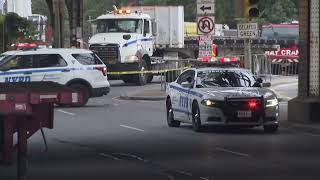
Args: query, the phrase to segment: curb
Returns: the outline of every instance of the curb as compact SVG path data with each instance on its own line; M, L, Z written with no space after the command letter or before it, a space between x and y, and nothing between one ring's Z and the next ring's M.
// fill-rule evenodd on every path
M133 96L121 95L119 98L122 100L134 100L149 101L161 101L166 99L166 97L162 96L153 96L155 97L147 96Z
M320 135L320 128L320 124L311 123L309 124L305 124L293 122L286 121L284 122L280 122L280 126L281 125L285 127L288 127L293 129L306 132L318 135ZM319 128L313 127L313 125L318 126Z

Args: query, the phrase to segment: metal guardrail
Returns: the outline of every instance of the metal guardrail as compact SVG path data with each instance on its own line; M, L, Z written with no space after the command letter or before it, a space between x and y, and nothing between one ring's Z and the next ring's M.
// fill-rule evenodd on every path
M233 57L238 57L239 61L235 63L220 63L216 61L212 62L203 62L196 59L172 59L168 60L160 59L154 59L154 60L158 66L154 66L152 70L138 71L114 72L108 72L108 75L118 75L141 74L151 74L160 76L161 90L165 90L167 86L167 83L175 81L178 76L185 70L192 67L198 68L199 67L222 66L226 66L230 67L230 64L236 67L244 67L245 57L244 55L233 55ZM283 59L276 58L273 56L262 54L254 54L252 56L251 69L253 74L258 77L262 78L266 82L271 82L272 75L284 75L286 76L299 74L298 73L299 64L297 58L292 60L292 56L283 56Z

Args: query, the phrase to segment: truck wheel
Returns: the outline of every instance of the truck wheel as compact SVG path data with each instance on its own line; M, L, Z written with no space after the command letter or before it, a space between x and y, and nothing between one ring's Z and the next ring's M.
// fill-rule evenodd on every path
M123 75L121 79L125 82L123 83L133 83L133 78L135 78L131 75L124 75L124 77Z
M88 88L85 86L81 84L73 84L69 86L71 88L81 93L83 98L82 99L82 103L77 103L71 104L71 106L76 107L82 107L86 105L89 99L90 95L90 93L89 88Z
M153 79L154 75L153 77L153 74L149 74L147 79L147 83L151 83Z
M143 73L136 75L136 81L137 81L136 83L141 86L143 86L147 84L147 80L148 76L147 74L141 74ZM145 60L142 60L141 64L140 65L140 69L141 71L148 70L148 68L147 64Z

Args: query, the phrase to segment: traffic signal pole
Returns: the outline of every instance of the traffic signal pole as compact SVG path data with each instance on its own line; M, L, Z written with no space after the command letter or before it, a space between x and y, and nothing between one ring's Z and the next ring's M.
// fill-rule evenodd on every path
M260 16L259 15L259 10L257 5L259 2L259 0L242 0L242 4L241 2L240 5L238 0L236 0L236 7L238 7L243 10L242 11L244 19L244 23L250 23L252 19L252 18ZM251 43L251 39L245 39L244 42L244 52L245 60L244 64L245 68L252 70L252 58Z

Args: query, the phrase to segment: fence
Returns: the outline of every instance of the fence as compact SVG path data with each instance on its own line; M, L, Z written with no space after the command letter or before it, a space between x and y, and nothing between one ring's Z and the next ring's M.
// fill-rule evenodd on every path
M289 76L297 75L299 70L299 62L297 56L273 56L262 54L253 54L252 57L252 63L251 65L252 69L252 73L256 76L262 78L266 82L271 82L272 79L272 75L276 75ZM176 70L171 71L169 70L161 74L161 89L165 91L167 83L168 82L174 81L183 70L189 67L194 67L209 66L216 65L213 63L202 63L195 59L189 59L187 60L176 60L179 61L176 67L180 71L174 71ZM237 65L240 67L244 67L245 56L241 55L237 55L240 61ZM170 68L165 68L168 69Z
M297 75L299 70L299 64L298 57L296 56L273 56L261 54L259 55L253 55L252 58L252 69L254 74L258 76L278 75L282 75L287 76Z

